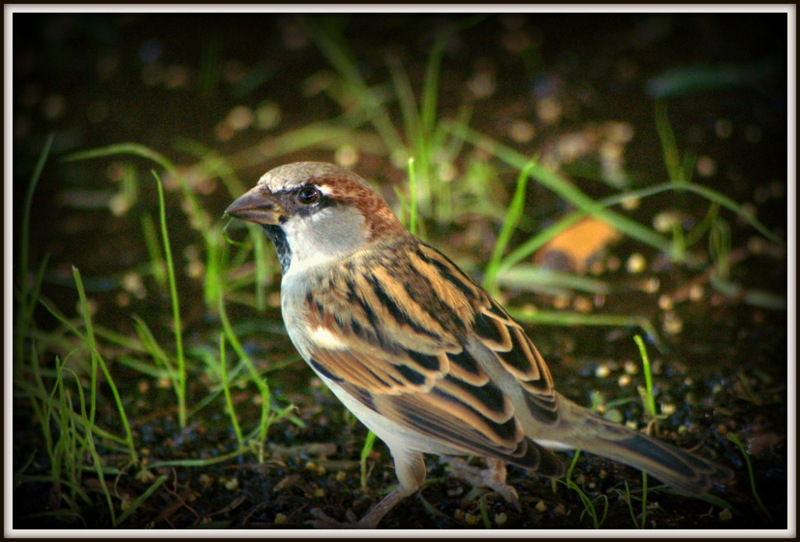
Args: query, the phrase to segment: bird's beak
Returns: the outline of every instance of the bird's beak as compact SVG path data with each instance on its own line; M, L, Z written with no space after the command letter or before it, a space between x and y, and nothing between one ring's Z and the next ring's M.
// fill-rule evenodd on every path
M272 194L267 189L260 186L257 186L252 189L237 199L226 209L225 214L235 218L263 225L276 225L280 223L283 216L285 216L285 212L283 208Z

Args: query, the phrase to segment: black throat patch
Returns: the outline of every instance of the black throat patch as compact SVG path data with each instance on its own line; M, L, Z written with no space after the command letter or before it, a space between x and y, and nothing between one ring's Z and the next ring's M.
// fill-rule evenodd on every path
M277 225L261 225L267 236L272 242L275 247L282 270L285 274L291 263L291 251L285 234L281 227Z

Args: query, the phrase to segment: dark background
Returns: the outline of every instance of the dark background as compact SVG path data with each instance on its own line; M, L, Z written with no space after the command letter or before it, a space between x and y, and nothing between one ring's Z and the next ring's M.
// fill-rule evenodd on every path
M267 99L280 107L281 121L271 132L276 134L342 114L339 104L322 94L310 95L303 90L314 75L333 71L319 49L301 33L291 14L13 14L13 178L14 237L18 235L21 204L30 175L48 134L55 134L52 152L35 195L32 211L31 265L48 253L51 265L42 291L66 313L73 314L77 297L71 282L71 265L79 267L103 307L96 318L122 332L131 331L130 308L117 307L111 300L117 272L147 260L136 219L112 217L104 207L77 207L68 196L78 191L109 190L109 159L66 164L59 159L70 152L125 142L139 142L183 165L194 161L174 143L181 138L200 142L225 157L251 146L265 135L252 128L221 139L218 128L235 105L256 108ZM635 134L624 154L635 187L667 180L654 120L654 98L647 90L652 79L676 68L729 66L739 75L730 80L718 75L708 86L684 84L682 91L665 98L679 147L713 159L717 170L702 181L739 202L753 201L760 186L773 189L755 204L760 220L785 239L787 227L787 14L529 14L520 17L490 15L452 40L443 58L438 109L442 118L453 118L465 101L473 105L472 127L529 155L541 151L554 137L605 121L628 122ZM733 387L742 371L762 371L772 376L764 394L786 398L786 313L758 309L728 300L686 315L689 330L670 344L679 360L707 381L699 392L707 395L714 386ZM418 92L436 31L461 15L335 15L366 82L381 85L390 79L384 58L389 51L400 56ZM732 396L726 406L740 435L774 432L779 442L756 458L762 495L785 526L786 401L741 404ZM609 340L605 330L556 331L548 347L549 331L542 332L560 389L576 389L574 397L583 397L579 375L592 371L572 359L606 350ZM748 287L767 288L786 295L786 259L745 265L739 274ZM745 508L726 523L717 517L696 520L711 505L695 504L685 524L674 514L661 527L771 527ZM557 124L541 125L534 110L536 81L555 80L565 112ZM364 154L355 169L385 186L404 181L404 172L391 164L386 153ZM183 279L187 326L201 333L207 324L197 282ZM272 166L295 159L333 159L331 150L317 147L236 172L249 185ZM509 526L558 528L587 525L570 516L552 513L515 519ZM567 209L543 188L531 187L536 203L529 213L542 223ZM28 488L15 495L15 517L45 508L46 488ZM24 422L30 414L21 402L15 412L15 466L31 450ZM195 239L194 232L180 230L179 196L169 196L173 247L183 247ZM493 72L497 89L482 99L466 91L467 82L482 68ZM416 498L409 498L386 518L386 526L403 526L408 517L427 517ZM522 145L508 141L507 122L518 117L536 125L536 137ZM726 449L740 479L733 500L752 504L743 467L732 446ZM220 216L232 197L214 184L202 200ZM168 311L163 300L143 301L134 308L164 320ZM258 503L271 486L261 473L248 489L251 503ZM514 30L525 35L531 44L523 53L511 49L503 42ZM234 519L234 526L272 526L270 509L262 516ZM745 246L752 231L734 222L733 246ZM141 205L157 208L152 183L142 182ZM559 356L559 341L572 334L578 348L570 355ZM342 432L335 427L299 435L313 441ZM413 527L457 527L447 521L415 519ZM185 515L155 526L193 526L194 516ZM381 465L385 486L395 482L384 449ZM86 513L88 527L106 527L102 514ZM61 527L61 523L21 520L21 527ZM355 428L347 449L357 456L361 435ZM136 517L136 527L148 525L158 510ZM629 527L624 507L611 526ZM315 392L306 401L321 400L336 410L336 402ZM608 189L589 183L581 186L594 196ZM730 135L718 136L720 118L732 127ZM507 170L500 181L511 187L516 173ZM288 526L298 526L308 513L298 511ZM133 160L145 178L150 164ZM347 506L351 498L344 488L342 499L330 498ZM46 328L54 323L41 314L38 322ZM301 510L303 506L281 501L281 506ZM288 431L275 440L299 438ZM292 495L302 503L307 493Z

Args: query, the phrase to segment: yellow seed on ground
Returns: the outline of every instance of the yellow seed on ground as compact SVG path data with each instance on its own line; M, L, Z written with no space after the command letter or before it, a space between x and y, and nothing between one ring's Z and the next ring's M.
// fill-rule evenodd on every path
M607 378L611 373L611 369L606 365L599 365L595 370L595 376L599 378Z
M637 253L633 253L629 258L626 265L627 271L630 273L639 273L645 270L646 266L646 260L643 255Z

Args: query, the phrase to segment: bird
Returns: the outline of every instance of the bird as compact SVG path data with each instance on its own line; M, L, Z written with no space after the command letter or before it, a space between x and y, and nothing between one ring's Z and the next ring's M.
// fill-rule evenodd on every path
M351 512L344 523L330 517L318 508L311 511L311 526L375 528L396 504L419 489L426 477L424 453L455 458L475 455L487 458L488 469L481 471L462 462L463 476L497 490L508 501L518 507L516 490L505 483L505 464L512 464L548 478L561 478L565 466L553 451L578 449L640 469L681 493L698 496L733 479L730 469L592 413L557 391L547 363L521 325L492 297L446 256L405 229L380 193L354 171L326 162L295 162L272 168L224 211L227 216L259 225L274 245L281 268L281 314L289 337L303 359L346 408L389 447L399 485L358 520Z

